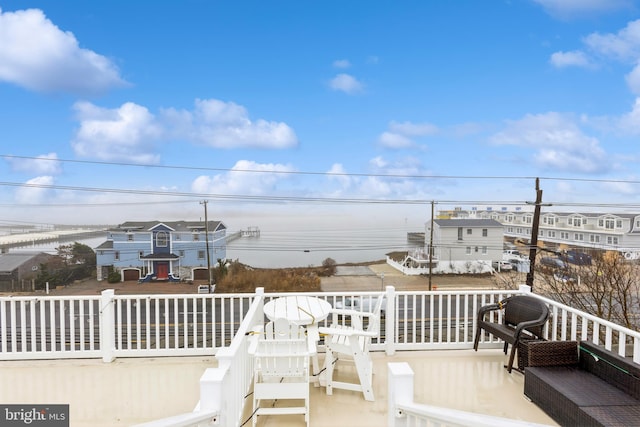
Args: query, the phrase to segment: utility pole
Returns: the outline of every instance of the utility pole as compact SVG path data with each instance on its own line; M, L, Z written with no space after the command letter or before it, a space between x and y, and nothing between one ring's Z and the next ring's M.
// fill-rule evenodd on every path
M540 212L542 204L542 190L540 189L539 178L536 178L536 197L530 243L529 260L529 271L527 274L526 283L530 288L533 291L535 267L539 228ZM548 204L544 206L552 206Z
M209 231L208 227L209 227L208 221L207 206L208 200L204 200L199 203L204 205L205 219L205 233L206 249L207 263L208 279L209 291L211 291L212 280L211 265L210 260L209 237Z
M431 206L431 212L430 229L430 233L429 256L429 278L428 276L429 291L432 291L432 275L433 263L432 265L433 257L433 237L434 215L434 202L432 199Z

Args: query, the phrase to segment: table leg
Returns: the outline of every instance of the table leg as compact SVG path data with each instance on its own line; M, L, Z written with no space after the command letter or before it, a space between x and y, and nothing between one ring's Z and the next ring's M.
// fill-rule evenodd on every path
M315 351L311 355L312 369L313 381L314 387L318 387L321 385L320 376L320 369L318 359L317 345L320 338L317 324L312 324L307 326L308 339L314 343Z

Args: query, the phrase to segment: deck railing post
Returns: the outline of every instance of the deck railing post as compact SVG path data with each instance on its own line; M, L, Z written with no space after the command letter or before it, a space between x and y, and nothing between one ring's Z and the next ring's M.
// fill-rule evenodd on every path
M395 324L396 320L395 305L395 286L386 286L386 296L385 319L385 349L387 356L391 356L395 354Z
M112 289L108 289L101 292L99 319L100 341L100 350L102 354L103 362L107 363L112 362L115 358L114 354L115 348L115 318L114 299L115 291Z
M414 384L414 374L409 364L404 361L399 363L388 363L388 420L387 425L393 427L403 427L407 425L407 419L400 414L396 407L400 404L409 404L413 403Z

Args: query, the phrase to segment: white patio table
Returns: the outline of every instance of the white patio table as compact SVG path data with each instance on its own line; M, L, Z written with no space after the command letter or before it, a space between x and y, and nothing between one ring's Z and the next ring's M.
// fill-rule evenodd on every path
M326 301L318 297L299 295L292 295L274 299L268 302L264 306L264 313L270 320L274 320L278 318L284 318L296 324L306 327L308 337L316 344L319 340L318 323L324 320L329 316L332 306ZM312 356L314 383L318 384L319 365L316 353Z

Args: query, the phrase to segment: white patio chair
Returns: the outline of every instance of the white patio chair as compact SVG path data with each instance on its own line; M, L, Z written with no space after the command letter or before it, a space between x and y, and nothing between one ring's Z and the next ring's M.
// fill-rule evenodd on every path
M282 415L303 414L307 426L309 426L309 356L311 352L310 343L303 328L291 323L285 319L276 319L265 326L263 334L252 344L249 351L254 355L253 416L253 427L257 422L258 416L267 415ZM286 398L287 407L282 404ZM269 401L267 407L264 401Z
M372 362L369 352L371 338L379 336L380 314L384 297L379 297L372 312L343 309L332 309L332 323L330 327L319 327L319 332L325 335L325 344L326 350L324 368L322 375L321 384L326 386L326 394L332 395L335 388L362 392L366 401L374 401L374 396L372 384ZM357 372L358 382L335 381L334 374L337 362L348 361L354 363ZM369 319L365 328L365 319Z

